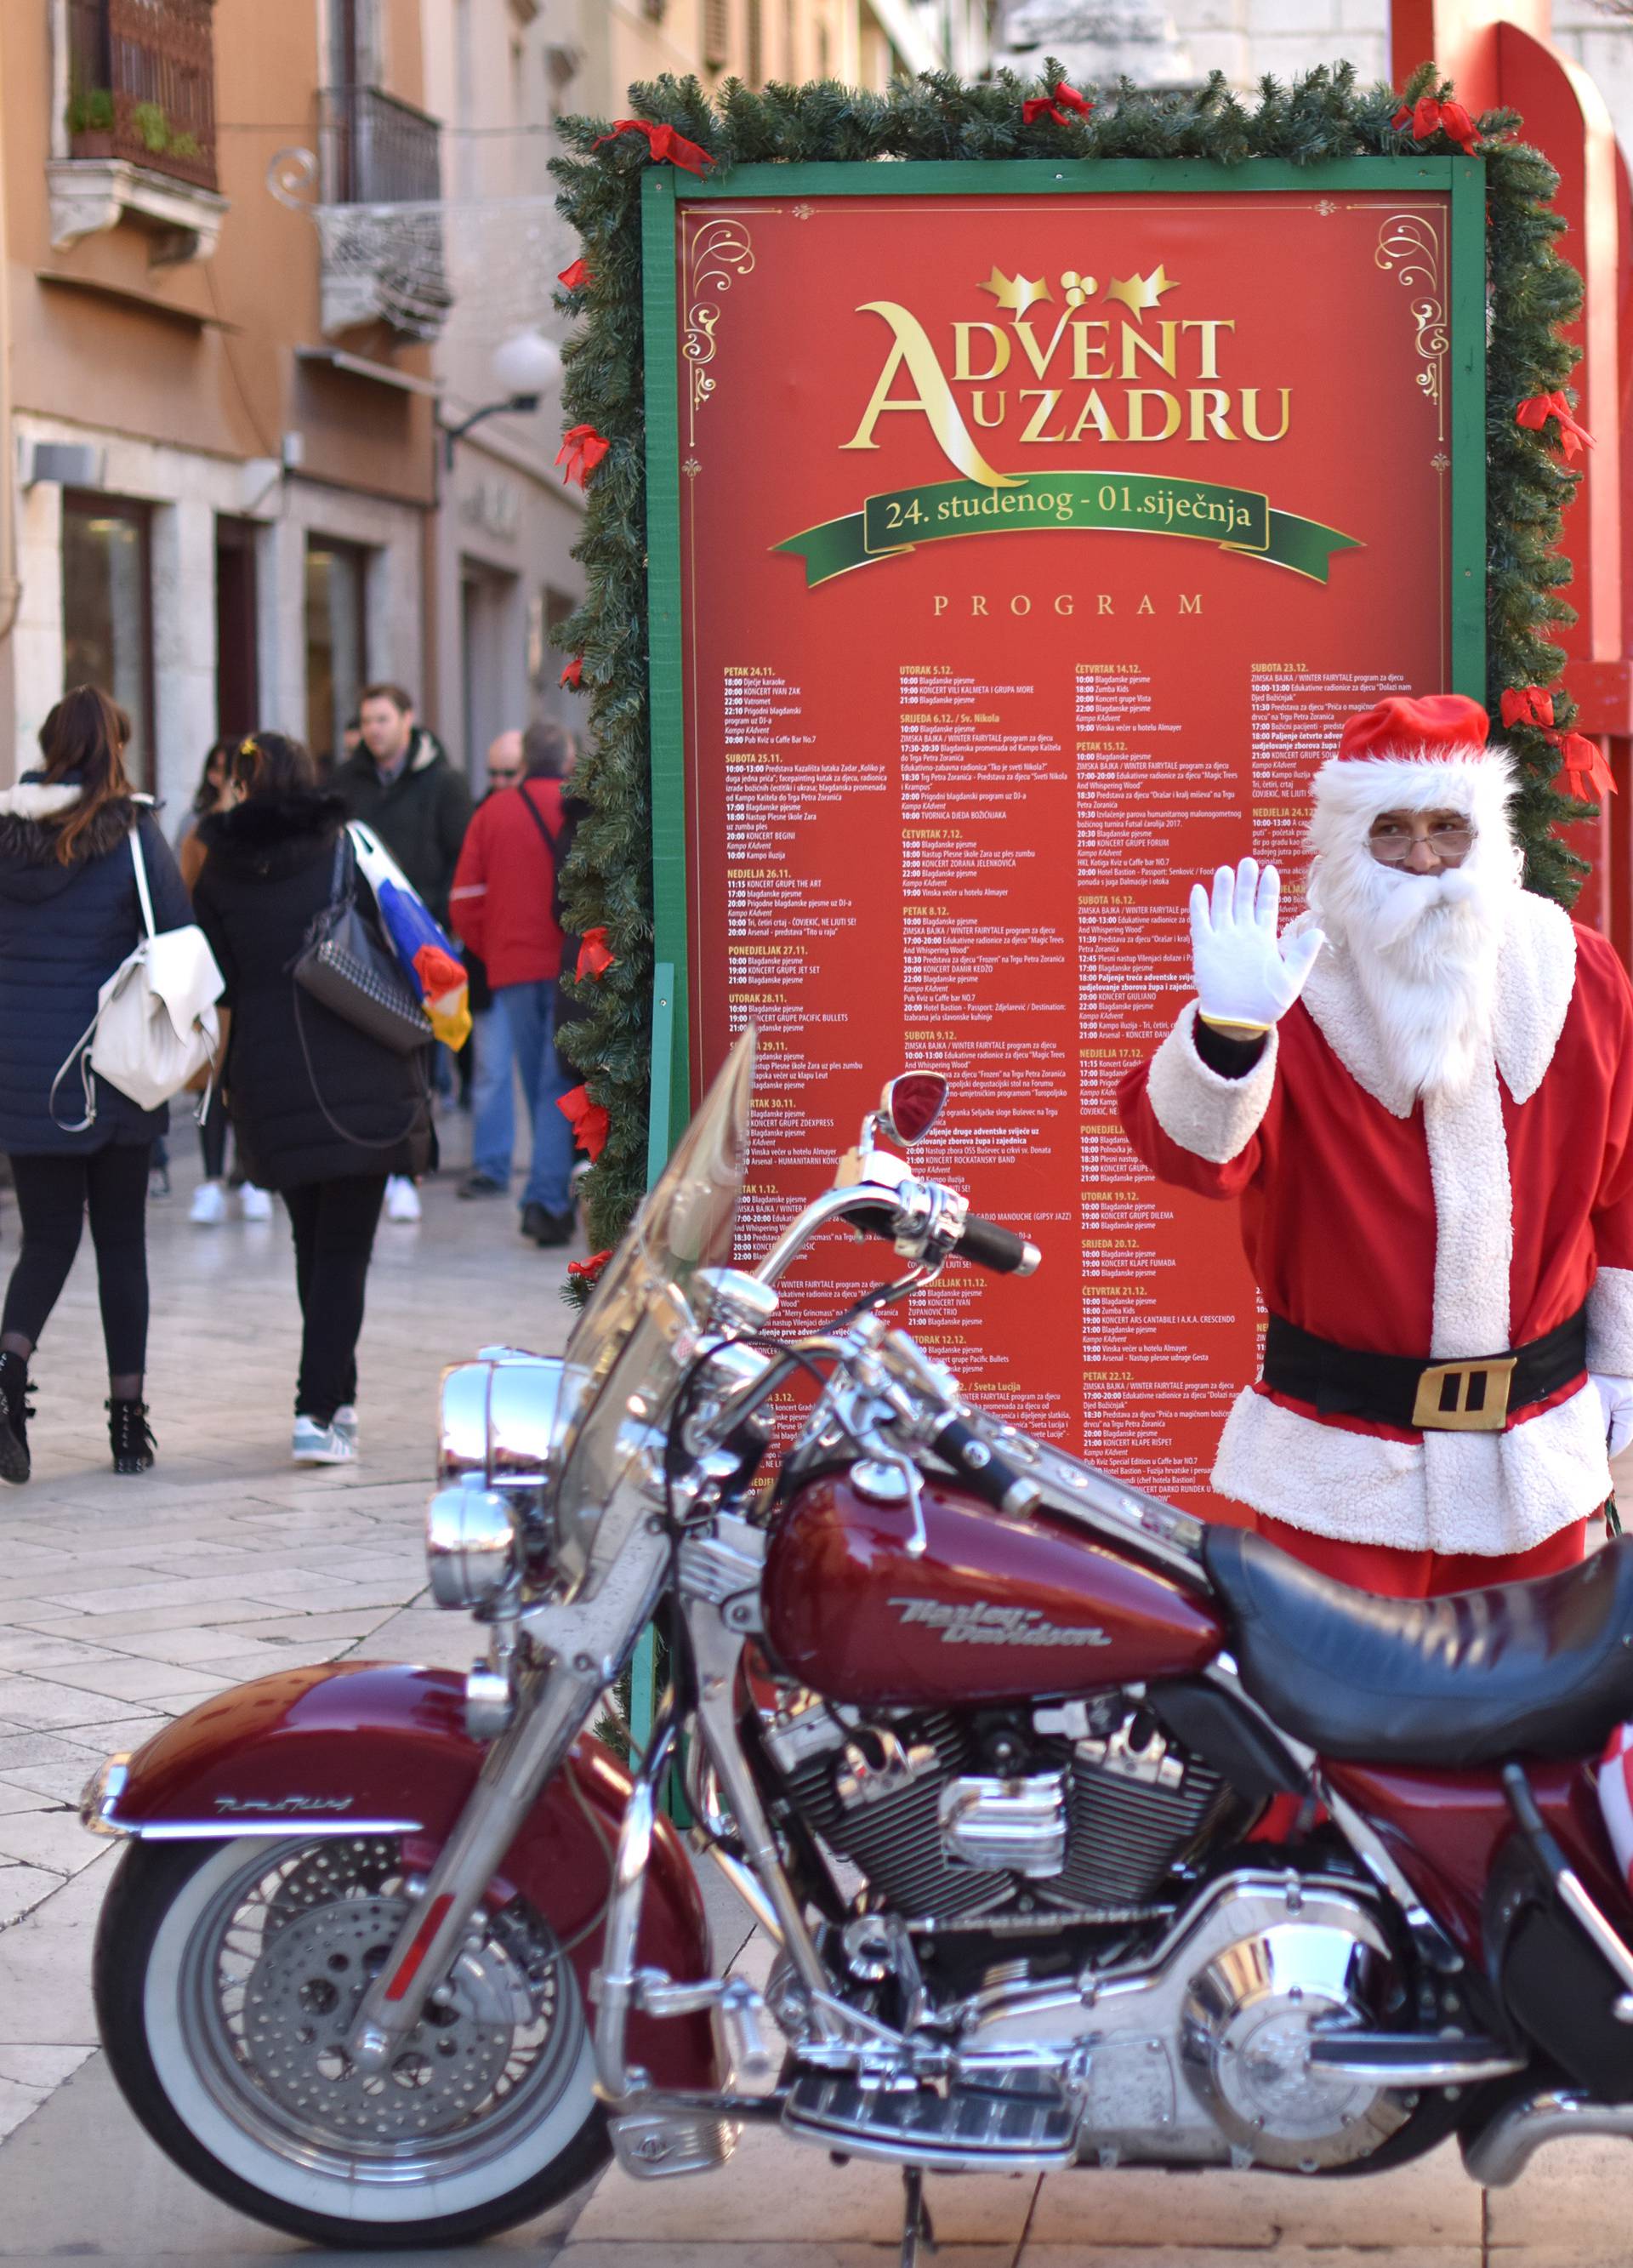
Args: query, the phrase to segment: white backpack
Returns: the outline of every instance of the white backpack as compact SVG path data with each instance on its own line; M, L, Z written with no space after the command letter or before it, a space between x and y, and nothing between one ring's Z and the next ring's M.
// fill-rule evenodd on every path
M97 1106L93 1074L99 1075L143 1109L154 1109L181 1090L207 1063L213 1071L220 1042L216 1005L225 984L204 933L195 924L157 933L138 827L129 839L145 935L99 989L96 1015L59 1071L51 1089L48 1107L55 1123L57 1089L78 1062L85 1116L63 1131L84 1131L95 1123Z

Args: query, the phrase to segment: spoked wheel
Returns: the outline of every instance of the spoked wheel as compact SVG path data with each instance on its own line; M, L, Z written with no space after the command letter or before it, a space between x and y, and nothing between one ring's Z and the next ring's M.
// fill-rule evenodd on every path
M131 1846L111 1890L98 1934L95 1984L103 2043L127 2100L157 2140L184 2169L224 2200L279 2228L333 2247L423 2246L476 2240L538 2213L594 2172L607 2154L603 2117L593 2099L592 2046L576 1980L547 1921L519 1901L478 1917L452 1970L386 2070L367 2073L351 2061L344 2043L364 1992L386 1960L413 1896L394 1838Z

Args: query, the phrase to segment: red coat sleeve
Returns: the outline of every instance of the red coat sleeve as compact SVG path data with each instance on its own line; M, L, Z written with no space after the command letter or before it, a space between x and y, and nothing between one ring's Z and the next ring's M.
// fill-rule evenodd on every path
M1592 1223L1597 1271L1588 1299L1589 1366L1615 1376L1633 1376L1633 985L1613 949L1601 936L1578 927L1578 978L1590 1014L1593 1052L1605 1079L1604 1144Z
M1118 1115L1135 1152L1159 1181L1215 1199L1238 1197L1266 1164L1266 1145L1262 1127L1274 1093L1278 1040L1273 1030L1259 1063L1242 1079L1228 1079L1210 1069L1197 1054L1193 1035L1196 1004L1190 1003L1153 1057L1126 1073L1117 1086Z
M493 803L481 805L471 818L455 868L450 897L450 922L456 936L480 958L485 958L488 869L487 851L488 820Z

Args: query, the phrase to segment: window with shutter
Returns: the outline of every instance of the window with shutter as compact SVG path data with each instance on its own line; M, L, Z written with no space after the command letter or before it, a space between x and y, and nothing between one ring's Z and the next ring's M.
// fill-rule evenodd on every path
M704 0L703 13L704 58L707 64L715 70L723 67L729 59L729 0Z
M750 86L758 89L765 78L763 51L761 0L747 0L747 40L746 75Z

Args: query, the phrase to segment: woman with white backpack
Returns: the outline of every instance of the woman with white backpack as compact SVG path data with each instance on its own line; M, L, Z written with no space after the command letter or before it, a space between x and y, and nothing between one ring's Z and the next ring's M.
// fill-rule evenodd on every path
M95 1249L109 1378L110 1440L114 1471L134 1475L152 1467L155 1446L142 1392L149 1309L144 1213L152 1143L167 1125L166 1107L144 1108L91 1066L87 1053L103 988L147 935L184 929L193 917L175 859L144 799L134 795L122 764L131 729L128 716L99 687L82 686L67 692L48 715L39 737L44 763L0 794L0 1149L10 1154L23 1240L0 1316L0 1478L18 1484L29 1478L27 1365L70 1271L87 1211ZM152 920L145 919L141 880L144 879Z

